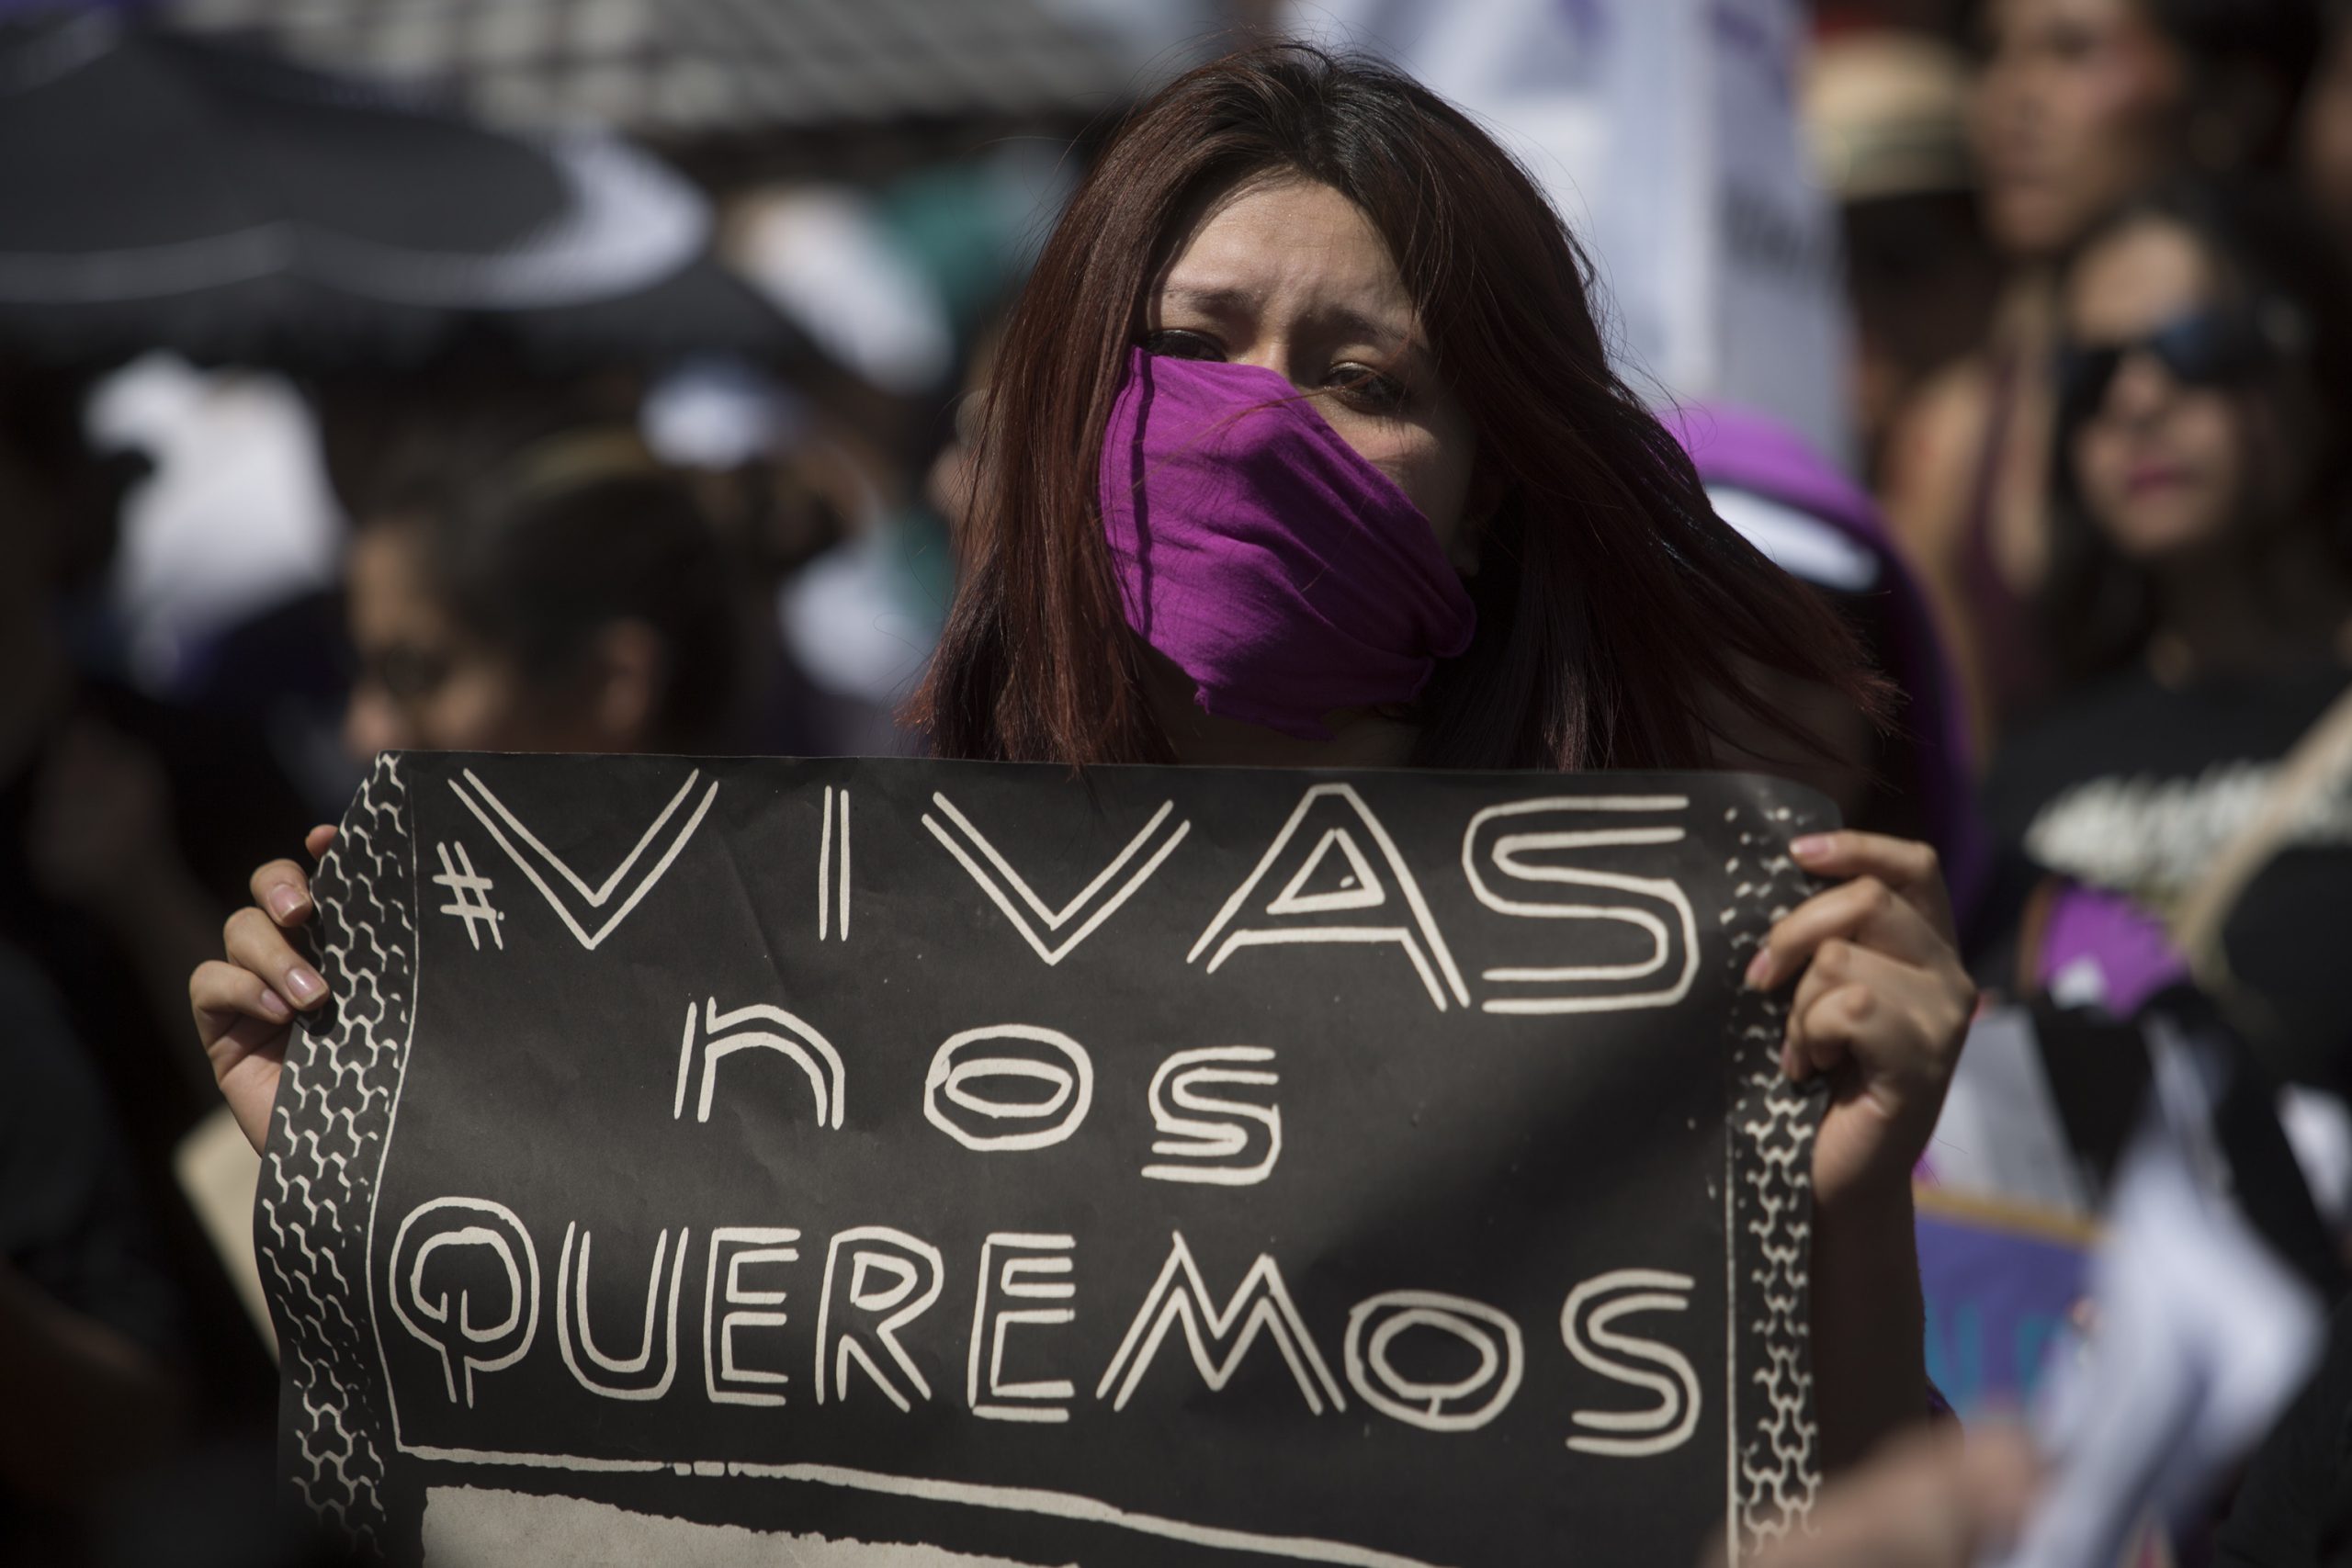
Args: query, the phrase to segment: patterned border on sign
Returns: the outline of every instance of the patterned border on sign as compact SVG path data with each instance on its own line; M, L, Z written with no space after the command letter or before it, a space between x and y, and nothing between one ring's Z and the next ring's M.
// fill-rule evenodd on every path
M366 1356L368 1212L370 1207L411 1031L415 947L414 861L400 756L380 756L314 874L315 955L332 1001L289 1042L261 1177L255 1215L256 1251L268 1280L283 1360L281 1468L313 1516L353 1545L379 1554L386 1547L389 1430L380 1404L379 1370Z
M1778 1061L1788 1010L1784 993L1762 996L1738 983L1771 922L1809 896L1815 885L1787 856L1784 845L1798 833L1826 826L1791 807L1745 804L1725 809L1740 849L1726 865L1732 901L1719 919L1734 931L1728 958L1736 996L1730 1021L1731 1257L1733 1270L1732 1480L1740 1544L1747 1547L1779 1537L1802 1525L1820 1485L1819 1443L1813 1402L1808 1287L1812 1230L1811 1150L1822 1103L1820 1089L1802 1089L1782 1077Z

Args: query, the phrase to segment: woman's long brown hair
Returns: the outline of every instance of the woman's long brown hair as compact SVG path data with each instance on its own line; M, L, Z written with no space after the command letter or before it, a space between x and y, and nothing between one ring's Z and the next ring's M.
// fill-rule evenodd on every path
M1008 321L995 362L963 544L962 577L940 646L910 713L940 757L1090 763L1171 760L1144 688L1140 650L1123 616L1096 497L1102 441L1128 348L1141 334L1147 288L1176 223L1202 197L1255 176L1293 174L1329 185L1361 206L1388 242L1440 365L1471 413L1484 487L1504 498L1484 526L1473 645L1442 667L1419 702L1421 765L1496 768L1707 767L1712 756L1705 710L1713 695L1795 736L1737 673L1744 660L1843 689L1875 716L1884 703L1851 634L1832 610L1716 519L1687 457L1609 366L1582 253L1527 175L1465 117L1407 77L1375 65L1287 43L1238 53L1188 73L1135 111L1111 140L1059 222Z

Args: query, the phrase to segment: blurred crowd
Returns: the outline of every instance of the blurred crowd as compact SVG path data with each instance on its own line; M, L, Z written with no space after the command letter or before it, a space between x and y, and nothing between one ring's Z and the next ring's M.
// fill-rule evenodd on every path
M366 761L382 749L917 754L898 716L945 615L973 418L988 390L991 327L1108 117L1159 73L1284 22L1282 6L1066 4L976 7L1035 30L985 93L929 56L835 89L831 109L762 116L684 73L641 85L449 58L459 113L538 149L557 91L655 150L707 216L674 278L511 321L405 299L356 325L349 295L298 276L223 284L202 321L90 299L44 307L0 260L0 1555L29 1561L299 1561L305 1543L267 1528L277 1386L242 1228L251 1191L187 1026L187 981L259 867L340 814ZM1787 760L1860 822L1938 844L1988 1007L1952 1101L1984 1135L1940 1140L1921 1175L1922 1258L1938 1268L1928 1223L2088 1235L2120 1154L2114 1031L2154 996L2192 993L2256 1109L2231 1152L2255 1224L2326 1292L2340 1288L2352 1201L2352 6L2331 0L1817 0L1792 109L1842 255L1844 449L1700 389L1677 389L1674 424L1727 521L1847 614L1907 699L1891 735L1824 713L1842 761ZM345 72L368 68L255 5L0 15L1 197L30 199L40 93L92 15L154 71L214 72L214 50L268 48ZM2235 1562L2322 1562L2352 1548L2352 1394L2290 1413L2246 1487L2267 1511L2162 1550ZM1960 1472L1912 1455L1871 1506L1916 1521L1929 1497L1967 1534L2016 1514L2011 1484L1972 1514ZM1949 1340L1930 1367L1955 1403L2032 1393L2030 1366L2002 1382ZM2039 1077L2018 1090L1996 1014L2017 1020ZM1864 1533L1845 1562L1942 1561ZM130 1477L169 1506L110 1508ZM775 89L822 106L821 68ZM89 253L130 243L93 217Z

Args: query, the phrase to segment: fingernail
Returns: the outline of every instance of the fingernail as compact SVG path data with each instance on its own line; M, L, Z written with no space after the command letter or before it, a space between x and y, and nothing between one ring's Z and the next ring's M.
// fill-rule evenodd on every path
M285 1000L273 990L266 988L260 995L259 1003L263 1011L275 1020L284 1021L290 1019L291 1011Z
M298 964L288 971L287 983L298 1003L307 1004L322 996L326 990L323 981L311 969Z
M1802 1081L1803 1064L1792 1045L1784 1043L1780 1059L1780 1065L1782 1075L1792 1081Z
M289 886L280 886L271 890L267 897L268 908L274 918L282 922L292 919L300 915L306 907L307 900L300 891Z
M1747 967L1744 977L1744 985L1750 989L1765 989L1772 966L1772 956L1769 947L1760 947Z
M1791 856L1801 861L1817 858L1828 852L1831 842L1829 836L1821 834L1808 834L1793 839L1789 847Z

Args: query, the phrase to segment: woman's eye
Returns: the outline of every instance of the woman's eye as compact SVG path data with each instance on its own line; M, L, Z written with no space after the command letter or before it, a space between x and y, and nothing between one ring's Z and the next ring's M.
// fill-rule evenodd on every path
M2077 66L2095 61L2102 52L2106 39L2100 33L2089 28L2077 24L2052 26L2041 40L2051 58L2064 64Z
M1225 355L1221 345L1204 334L1183 329L1163 329L1148 333L1143 344L1148 353L1159 356L1194 360L1222 361Z
M1402 409L1408 399L1407 388L1394 378L1361 365L1349 364L1336 367L1327 378L1327 385L1334 389L1351 404L1365 412L1387 413Z

